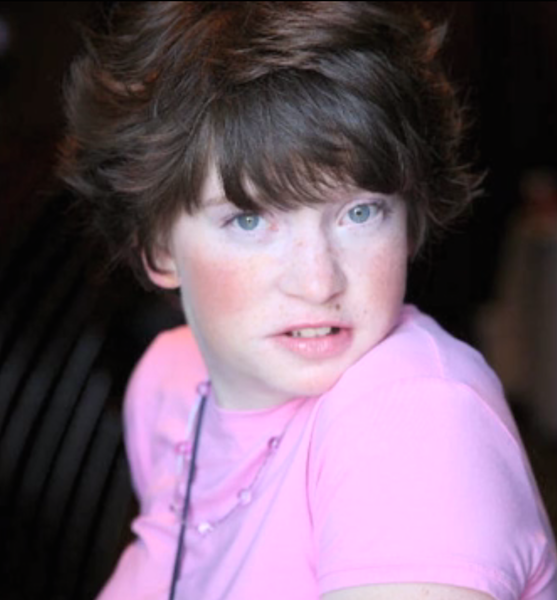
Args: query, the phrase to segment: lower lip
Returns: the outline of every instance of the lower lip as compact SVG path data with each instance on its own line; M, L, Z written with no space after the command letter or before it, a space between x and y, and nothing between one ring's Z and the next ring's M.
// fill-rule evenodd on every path
M284 334L280 335L275 338L279 344L288 350L303 357L311 359L316 359L334 357L343 353L349 347L352 337L351 329L342 329L337 333L324 336L318 336L311 338L295 337Z

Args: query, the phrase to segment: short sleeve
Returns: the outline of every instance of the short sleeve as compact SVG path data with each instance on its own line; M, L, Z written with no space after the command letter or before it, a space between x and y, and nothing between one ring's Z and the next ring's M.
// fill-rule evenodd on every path
M532 478L520 446L489 407L468 386L439 379L409 380L348 401L343 408L330 419L325 412L316 428L309 478L310 504L318 551L318 576L321 593L357 585L428 582L466 587L487 593L497 600L517 600L525 588L529 574L535 571L548 545Z

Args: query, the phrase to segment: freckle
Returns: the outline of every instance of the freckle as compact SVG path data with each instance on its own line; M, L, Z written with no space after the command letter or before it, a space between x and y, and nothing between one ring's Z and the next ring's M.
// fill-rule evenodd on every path
M336 310L339 311L341 307L340 308L340 304L336 304L335 307Z

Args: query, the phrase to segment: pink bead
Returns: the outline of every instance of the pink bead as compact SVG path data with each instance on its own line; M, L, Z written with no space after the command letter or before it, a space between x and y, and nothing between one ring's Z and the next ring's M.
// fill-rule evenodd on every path
M202 397L209 395L210 385L209 381L206 381L204 382L199 383L196 390L198 395Z
M268 447L270 451L274 451L278 449L280 442L281 441L279 437L273 437L269 439L268 443Z
M189 458L192 453L192 444L190 440L186 440L176 443L175 448L175 453Z
M202 535L206 535L210 533L214 530L214 528L212 524L206 521L199 523L197 527L197 531Z
M242 489L238 494L238 499L240 504L244 506L245 506L251 503L252 499L252 494L251 490L247 489Z

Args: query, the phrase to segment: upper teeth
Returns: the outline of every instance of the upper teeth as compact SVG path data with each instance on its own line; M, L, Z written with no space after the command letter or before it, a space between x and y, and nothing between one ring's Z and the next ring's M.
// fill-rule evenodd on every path
M329 335L332 331L332 327L323 327L319 328L306 328L298 330L293 331L292 334L293 337L302 337L307 338L311 337Z

